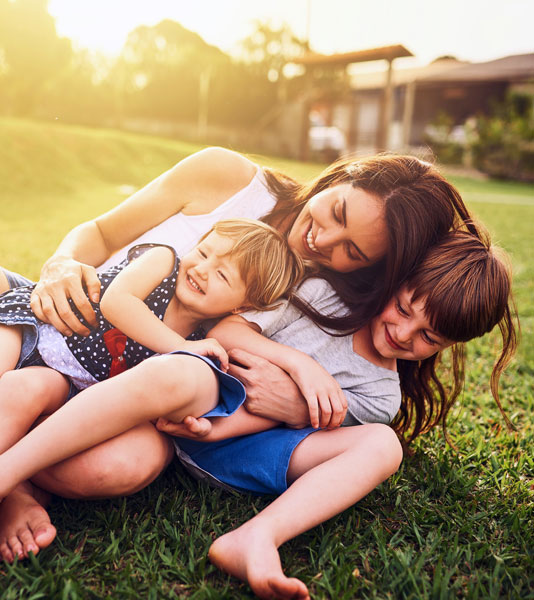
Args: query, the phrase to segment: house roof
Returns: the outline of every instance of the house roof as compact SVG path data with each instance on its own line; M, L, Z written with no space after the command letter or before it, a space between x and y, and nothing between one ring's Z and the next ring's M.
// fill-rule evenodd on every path
M311 52L292 60L293 63L308 66L331 65L345 66L349 64L363 62L379 60L392 60L396 58L413 56L413 54L402 45L395 45L350 52L327 55Z
M453 58L440 58L425 66L412 68L394 68L392 76L393 86L403 85L415 81L419 84L450 82L467 83L489 81L523 81L534 80L534 53L530 54L514 55L482 63L473 63L459 61ZM370 90L383 88L386 77L386 71L354 73L352 77L353 87L357 90Z
M454 58L440 58L427 65L423 66L407 68L394 68L392 75L393 86L406 84L433 74L438 74L444 71L450 70L470 63L461 62ZM352 82L354 89L375 89L382 88L385 83L387 74L386 71L375 71L371 72L356 72L351 75Z
M416 81L427 82L466 82L489 81L522 81L534 79L534 53L509 56L487 62L479 63L473 63L461 65L436 73L432 73L418 77Z

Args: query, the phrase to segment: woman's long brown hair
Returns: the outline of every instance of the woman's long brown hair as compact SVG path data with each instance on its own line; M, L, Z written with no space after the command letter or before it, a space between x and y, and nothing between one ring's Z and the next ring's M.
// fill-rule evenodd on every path
M492 394L507 424L511 426L500 402L498 390L500 376L513 355L517 346L516 313L511 291L511 271L502 251L491 246L489 237L479 225L476 235L462 230L452 231L428 252L426 257L407 278L405 284L412 293L412 300L425 299L425 311L434 329L445 338L453 340L451 365L453 385L445 386L440 379L437 368L440 362L440 353L420 362L397 360L402 393L401 409L391 425L407 445L420 434L430 430L437 425L441 425L447 438L446 420L450 410L463 389L465 369L465 342L489 332L498 324L502 340L502 350L491 374L491 388Z
M328 281L348 308L348 313L341 317L322 315L297 298L292 301L319 326L346 333L356 331L381 311L406 276L422 260L428 249L453 227L463 223L470 223L471 217L458 191L430 164L412 156L392 155L379 155L359 160L347 158L335 162L310 184L301 185L291 178L268 169L264 169L268 187L278 201L274 209L264 220L272 225L290 228L306 202L314 195L332 186L347 183L372 194L383 203L388 235L388 248L386 256L376 264L348 273L339 273L323 268L318 275Z

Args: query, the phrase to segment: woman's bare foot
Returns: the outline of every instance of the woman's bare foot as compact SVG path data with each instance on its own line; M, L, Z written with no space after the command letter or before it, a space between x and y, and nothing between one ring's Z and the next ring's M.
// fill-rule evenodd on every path
M27 481L20 484L0 503L0 558L12 563L15 557L26 558L30 551L36 554L51 543L56 535L56 529L52 524L45 508L49 495Z
M269 599L273 598L285 600L310 600L308 590L304 583L295 578L289 578L285 576L282 569L278 550L271 537L253 524L247 522L239 528L220 537L211 546L209 552L209 558L220 569L238 578L247 581L254 592L260 598Z

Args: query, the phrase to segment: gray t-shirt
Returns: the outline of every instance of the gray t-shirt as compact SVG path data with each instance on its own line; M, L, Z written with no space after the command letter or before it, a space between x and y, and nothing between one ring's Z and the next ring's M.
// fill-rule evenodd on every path
M348 404L348 410L343 425L351 425L362 423L390 423L398 411L401 399L398 373L373 364L354 352L352 335L337 337L330 335L315 324L287 301L283 301L280 306L271 311L248 311L241 314L245 319L258 325L266 337L304 352L321 364L336 380L345 393ZM306 281L299 288L298 295L322 314L340 316L345 308L330 285L322 279L314 278Z

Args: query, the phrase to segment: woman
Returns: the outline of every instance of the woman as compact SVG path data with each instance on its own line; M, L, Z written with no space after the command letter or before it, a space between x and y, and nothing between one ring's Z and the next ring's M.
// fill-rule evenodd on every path
M94 267L120 261L122 248L144 241L167 243L181 231L184 242L178 253L188 249L213 222L228 217L262 218L287 234L291 246L306 259L313 261L350 309L350 314L336 320L321 317L308 307L300 307L320 323L342 330L355 330L379 312L402 279L433 244L459 220L469 221L469 214L456 190L430 165L412 157L381 156L359 161L339 161L306 187L288 178L262 169L245 157L227 150L211 148L188 157L108 213L71 231L45 265L32 300L32 309L42 319L64 332L88 333L71 311L67 300L71 297L89 323L94 323L94 314L83 287L96 302L100 288ZM98 498L134 493L155 479L175 454L170 440L147 423L37 475L34 483L49 491L70 498ZM15 554L23 555L48 545L56 534L41 505L43 492L24 483L0 505L0 554L9 560ZM235 355L242 366L229 371L243 377L249 398L262 405L256 413L289 423L291 415L298 415L293 424L307 422L302 398L292 380L264 360L257 369L255 358L242 352ZM373 454L373 474L362 482L362 497L398 468L400 448L389 428L370 425L356 428L363 469ZM159 373L156 366L150 373L154 395L174 388L168 373ZM319 425L326 426L340 417L324 410ZM0 272L0 292L14 285ZM278 396L261 392L276 387Z

